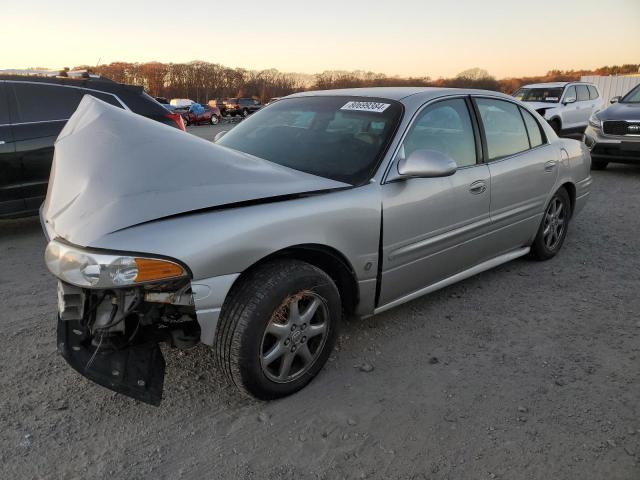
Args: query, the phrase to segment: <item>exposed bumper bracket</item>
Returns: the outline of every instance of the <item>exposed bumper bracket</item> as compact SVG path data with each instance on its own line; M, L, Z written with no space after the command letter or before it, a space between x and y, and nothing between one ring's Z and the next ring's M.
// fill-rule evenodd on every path
M91 343L79 321L62 321L58 316L57 341L58 351L74 369L87 378L107 388L155 406L161 403L165 370L165 361L158 344L158 340L152 337L142 335L143 341L138 341L120 350L102 351L96 352L96 347Z

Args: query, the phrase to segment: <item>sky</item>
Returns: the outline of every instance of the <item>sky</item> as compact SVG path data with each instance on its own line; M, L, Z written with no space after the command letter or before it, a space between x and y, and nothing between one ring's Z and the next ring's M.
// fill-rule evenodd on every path
M212 0L139 0L98 2L74 0L0 0L2 15L0 69L45 67L56 68L102 64L118 61L138 62L157 61L168 63L200 60L257 70L271 68L286 72L317 73L326 70L363 70L405 76L449 77L469 68L480 67L498 78L542 74L552 69L588 69L606 65L640 62L640 0L437 0L387 0L378 2L358 0L260 0L220 1Z

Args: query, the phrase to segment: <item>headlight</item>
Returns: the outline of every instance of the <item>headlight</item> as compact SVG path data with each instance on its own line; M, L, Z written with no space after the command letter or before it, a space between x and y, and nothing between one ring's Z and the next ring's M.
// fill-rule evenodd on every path
M595 128L601 128L602 121L601 123L601 121L595 112L593 112L588 121L591 126Z
M94 253L53 240L48 245L45 252L45 262L48 268L55 276L68 283L85 288L115 288L141 284L162 280L182 278L189 276L184 268L175 262L155 258Z

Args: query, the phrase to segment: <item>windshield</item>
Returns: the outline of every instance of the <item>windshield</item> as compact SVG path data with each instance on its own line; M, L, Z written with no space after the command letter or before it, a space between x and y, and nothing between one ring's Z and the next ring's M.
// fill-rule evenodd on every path
M640 85L638 85L624 96L620 101L622 103L640 103Z
M526 102L540 102L555 103L559 102L563 92L563 88L559 87L554 88L520 88L513 96L517 99Z
M219 140L218 144L256 156L297 170L354 185L363 184L371 178L402 116L402 107L400 103L385 99L327 96L282 99L260 110L241 123Z

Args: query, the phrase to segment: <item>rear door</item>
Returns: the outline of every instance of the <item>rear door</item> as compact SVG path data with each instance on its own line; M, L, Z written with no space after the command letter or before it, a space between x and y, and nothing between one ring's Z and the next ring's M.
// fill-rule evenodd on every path
M588 87L591 103L592 112L599 112L602 108L603 102L598 90L594 85L588 85Z
M15 113L13 128L16 152L22 163L22 181L20 189L27 210L37 210L45 197L53 157L54 143L58 135L78 105L82 97L81 88L36 82L7 82L11 111Z
M0 80L0 216L10 214L18 213L25 210L25 206L20 187L22 182L22 167L20 159L15 152L15 144L13 138L9 108L7 100L5 82Z
M382 279L378 305L385 305L469 268L490 256L484 236L490 229L490 175L488 166L482 163L479 134L470 110L468 96L436 101L417 114L405 137L397 156L407 156L417 149L435 150L446 154L456 161L458 169L452 176L441 178L411 178L383 184Z
M577 101L576 103L577 107L577 120L578 126L586 126L589 118L592 112L593 102L590 98L590 94L588 89L586 85L576 85Z
M512 102L501 99L479 97L474 99L481 122L487 159L491 177L491 215L492 223L490 241L496 255L529 245L537 231L547 200L555 184L558 174L559 151L552 145L548 143L538 122L529 112Z

